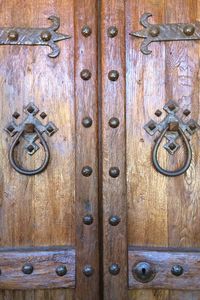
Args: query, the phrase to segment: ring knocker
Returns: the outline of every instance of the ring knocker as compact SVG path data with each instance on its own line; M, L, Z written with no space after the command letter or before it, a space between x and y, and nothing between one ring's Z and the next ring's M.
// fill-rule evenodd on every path
M25 113L28 114L27 118L21 123L19 125L12 121L5 129L12 137L16 135L16 136L9 150L9 161L11 165L17 172L21 174L30 176L38 174L45 170L48 165L50 158L50 151L47 143L42 135L45 132L49 136L51 136L58 130L54 124L55 123L49 122L45 127L39 119L34 116L40 111L33 103L29 103L25 108ZM29 155L35 154L37 150L39 150L41 145L44 151L45 155L44 159L40 167L35 169L31 170L26 169L19 165L16 161L14 153L16 148L19 143L21 138L24 138L26 142L25 149ZM13 116L16 120L20 116L16 111ZM43 120L47 116L43 111L40 116ZM39 140L40 144L36 143L37 140Z
M150 135L154 135L158 131L161 133L155 143L153 150L152 157L152 161L154 166L157 171L163 175L173 177L178 176L183 174L187 171L190 166L192 159L192 151L190 143L191 136L200 128L197 122L192 119L186 123L180 118L176 114L179 109L179 107L177 103L171 100L162 108L167 112L167 116L158 125L155 121L151 120L143 127ZM168 140L164 147L172 156L181 146L177 143L177 138L181 137L186 147L186 158L183 166L178 169L173 171L167 170L161 167L158 160L158 150L164 137ZM187 108L183 112L184 115L187 116L191 113ZM154 113L158 116L161 116L162 112L158 110Z

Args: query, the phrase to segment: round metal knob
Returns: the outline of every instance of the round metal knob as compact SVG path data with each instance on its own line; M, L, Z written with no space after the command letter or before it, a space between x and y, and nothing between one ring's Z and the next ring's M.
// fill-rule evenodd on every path
M8 35L8 39L11 41L17 41L19 36L18 32L14 30L10 30L12 31L9 31Z
M83 270L83 274L88 277L92 276L94 272L94 270L92 266L91 265L88 265L84 266Z
M111 70L108 74L108 76L109 80L113 81L117 81L119 77L119 72L115 70Z
M52 38L50 37L52 37L50 32L48 31L43 31L41 34L41 38L42 40L47 42L48 41Z
M140 262L133 267L132 272L133 275L136 280L140 282L145 283L152 281L154 279L156 272L154 266L147 262Z
M114 263L110 265L109 270L110 274L115 275L119 274L120 270L120 266L118 264Z
M87 166L83 167L82 171L82 175L86 177L89 177L92 173L93 171L91 167L90 166Z
M112 117L109 121L109 126L112 128L117 128L118 127L120 123L118 118L114 117Z
M85 117L82 121L82 125L86 128L88 128L92 126L92 119L89 117Z
M185 26L183 30L184 34L188 36L192 36L194 34L195 30L195 29L194 25L190 24L189 24Z
M119 216L115 215L114 215L110 217L109 220L109 224L113 226L117 226L120 222L121 220Z
M86 225L91 225L93 222L93 216L91 215L85 215L83 218L83 223Z
M22 268L22 272L27 275L28 275L32 274L34 269L32 264L29 263L25 264Z
M117 27L113 26L110 26L107 31L108 37L113 38L118 34L118 30Z
M56 269L56 274L59 276L63 276L67 274L67 270L66 266L62 265L60 267L59 265Z
M157 37L160 33L160 28L157 26L152 26L149 30L149 34L153 37Z
M80 75L82 79L86 81L90 79L92 75L90 71L87 69L85 69L81 71Z
M119 176L120 172L119 168L117 167L111 167L109 171L109 175L113 178L115 178Z
M87 37L91 35L92 31L90 27L86 25L84 26L83 27L81 31L82 35L85 37Z
M183 267L180 265L174 265L171 270L171 272L174 276L178 276L177 277L182 275L184 271Z

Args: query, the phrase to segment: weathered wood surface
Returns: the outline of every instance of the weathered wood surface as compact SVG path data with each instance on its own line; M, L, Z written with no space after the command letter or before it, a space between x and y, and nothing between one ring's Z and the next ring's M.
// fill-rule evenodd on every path
M27 249L14 249L16 250L8 249L4 249L0 250L0 268L1 272L0 281L0 289L24 290L27 289L37 289L70 288L75 288L75 250L72 248L67 248L61 247L59 248L39 249L35 248ZM24 274L22 271L23 266L27 264L31 264L33 266L33 270L32 274ZM63 276L57 276L56 269L60 266L65 266L67 269L67 274Z
M47 0L29 1L6 0L1 2L1 26L40 27L48 27L50 23L47 19L52 15L58 15L61 21L60 32L70 34L73 38L66 41L58 42L61 49L61 55L55 59L48 59L49 47L5 46L0 46L0 59L1 63L0 72L1 99L0 112L1 119L0 130L0 155L1 159L0 178L0 247L44 246L61 245L75 245L75 199L75 136L74 93L74 0L52 2ZM9 146L12 140L3 129L10 120L13 112L17 109L23 118L23 106L32 101L39 107L41 111L45 111L49 116L43 122L53 121L60 130L52 137L47 139L51 153L51 161L46 171L41 174L31 178L18 174L10 167L7 156ZM50 299L72 299L73 291L61 290L50 291L4 291L0 291L0 299L18 300L25 299L33 300ZM32 158L20 158L30 164L33 159L32 167L38 163L41 157L39 152Z
M152 51L151 55L145 56L140 51L141 39L129 37L129 32L138 30L142 28L139 22L140 16L145 12L153 13L152 23L165 23L192 22L199 19L199 1L166 0L136 1L127 0L126 5L126 48L127 60L126 64L127 72L126 80L127 84L126 88L127 102L126 110L127 122L127 182L128 214L128 244L143 246L199 247L200 242L199 225L199 160L198 153L199 149L198 134L192 138L193 162L186 175L175 178L167 178L157 173L154 169L151 162L151 153L154 143L153 139L144 131L143 127L151 117L158 122L159 120L153 113L170 99L176 100L183 109L188 108L192 111L191 117L199 121L199 46L199 42L182 42L152 43L150 47ZM200 299L200 292L192 292L160 290L145 290L129 291L129 299L140 300L165 300ZM160 151L159 156L162 165L169 168L176 168L181 162L182 156L180 151L173 159L164 151Z
M76 214L76 239L77 261L76 289L75 300L81 300L84 298L90 300L99 299L99 260L98 227L98 120L97 109L98 105L97 96L97 56L98 52L97 47L97 0L82 1L76 0L75 3L75 93L76 105L75 109L76 123ZM86 25L90 27L92 32L88 37L83 36L80 30ZM85 69L89 70L91 77L89 80L83 80L80 75L81 71ZM82 169L86 166L92 167L92 173L89 177L82 176ZM86 265L93 267L93 274L88 277L84 275L83 270ZM91 215L94 222L90 225L83 224L83 217L87 215ZM92 118L92 125L89 127L83 127L82 120L87 117Z
M130 247L128 254L129 274L129 288L134 289L147 289L154 288L159 289L182 290L198 290L200 289L199 285L200 253L199 251L193 252L184 252L183 248L178 251L167 251L166 248L162 249L154 250L149 250L135 249ZM136 266L140 262L147 262L155 268L155 276L153 280L146 283L142 283L136 280L133 275L132 271L134 266ZM179 276L174 276L171 272L173 266L180 265L183 269L183 274Z
M126 216L127 212L126 203L126 180L125 159L126 155L125 140L125 35L124 26L125 10L124 1L111 0L107 1L103 0L101 8L101 59L102 93L102 174L103 216L102 220L103 224L103 270L104 292L104 299L108 300L111 299L120 300L127 299L127 255ZM117 26L118 34L111 39L108 35L108 30L110 26ZM117 264L121 271L116 275L112 275L109 271L109 267L113 264ZM121 221L118 225L114 226L109 224L109 218L114 215L119 217ZM108 75L111 70L116 70L119 74L119 78L115 81L109 80ZM109 170L113 167L119 168L120 173L118 177L114 178L109 175ZM116 129L109 126L109 120L114 117L119 119L119 125Z

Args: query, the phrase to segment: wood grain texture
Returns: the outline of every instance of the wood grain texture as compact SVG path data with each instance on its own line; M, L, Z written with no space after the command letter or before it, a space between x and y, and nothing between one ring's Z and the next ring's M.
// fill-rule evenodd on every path
M126 153L125 142L125 39L124 24L125 10L124 1L117 1L113 0L105 1L103 0L101 12L101 60L102 82L102 174L103 213L103 269L104 291L104 299L123 300L127 299L127 247L126 224L126 183L125 160ZM109 266L114 263L120 265L120 272L115 276L109 273ZM110 26L116 26L118 30L118 35L113 38L108 37L107 31ZM112 167L118 167L120 171L120 175L116 178L109 177L109 169ZM112 215L116 215L120 217L121 221L117 226L110 226L109 219ZM115 70L119 72L119 79L115 81L108 80L108 74L111 70ZM108 123L112 117L118 118L120 123L117 128L111 128Z
M0 250L0 264L1 268L0 285L1 289L23 290L28 289L40 289L67 288L71 288L75 287L75 250L71 248L63 248L62 247L55 249L39 249L35 248L29 249L15 249L17 250L9 249L4 249ZM22 271L22 267L29 262L33 267L33 273L29 275L24 274ZM67 274L64 276L58 276L56 273L56 268L62 265L66 266L67 270Z
M61 55L55 59L48 59L49 47L4 46L0 47L0 58L1 62L0 75L1 97L0 113L1 119L0 130L1 134L0 151L1 162L0 175L0 247L68 245L75 245L74 199L75 181L75 137L74 114L74 38L60 43ZM49 120L53 121L59 129L54 137L47 139L51 153L51 161L45 172L32 178L20 175L10 167L7 156L11 140L3 129L11 118L13 111L18 110L22 114L23 106L30 102L34 102L41 110L46 112L48 116L44 123ZM50 23L47 18L52 15L60 16L61 24L60 31L74 36L73 29L74 4L72 0L66 1L56 1L40 0L36 2L32 1L27 2L15 0L1 1L1 26L7 26L48 27ZM12 300L31 299L37 300L46 299L72 299L73 292L65 290L55 291L38 291L20 292L0 291L0 298ZM30 164L35 165L41 160L39 152Z
M157 250L141 250L130 248L128 256L129 268L129 287L133 289L147 289L154 288L159 289L182 290L199 290L199 267L200 269L199 260L200 251L192 252L184 252L184 250L179 249L175 251L166 251L166 248ZM151 281L145 284L138 281L134 278L132 271L133 267L142 261L147 262L155 268L156 273L155 278ZM171 272L172 266L179 265L183 267L183 274L180 276L174 276ZM181 293L184 295L184 292Z
M76 240L77 260L76 291L75 300L89 299L87 300L99 299L99 255L98 232L98 121L97 108L98 104L97 91L97 6L97 0L82 1L76 0L75 3L75 74L76 120ZM85 178L81 173L83 166L90 166L93 170L91 176ZM86 265L90 265L94 270L93 276L88 277L83 274L83 269ZM88 25L92 31L91 36L85 37L81 34L81 30L84 25ZM91 79L87 80L83 80L80 76L82 69L88 69L91 73ZM86 129L82 124L82 119L89 116L92 120L92 126ZM88 214L93 216L93 223L90 225L83 225L83 217Z
M199 166L198 152L199 144L199 134L192 138L193 155L193 162L186 175L175 178L167 178L155 172L151 162L151 153L154 141L144 132L143 127L149 119L159 120L154 114L155 110L162 108L164 103L171 99L176 100L182 109L189 108L192 113L190 117L199 120L199 42L185 42L151 43L152 55L144 56L140 51L141 40L132 38L127 33L140 29L139 18L145 12L153 13L152 23L165 23L192 22L199 19L199 1L163 1L151 0L153 1L127 1L126 8L126 27L127 41L126 45L127 65L127 84L126 88L127 98L127 180L128 202L128 235L129 245L188 247L199 247L199 198L198 194L199 188L198 174ZM143 300L147 298L151 300L164 299L200 299L200 294L195 292L147 290L149 291L129 291L129 299ZM176 168L181 162L183 156L181 152L172 159L162 151L159 155L161 164L169 168Z

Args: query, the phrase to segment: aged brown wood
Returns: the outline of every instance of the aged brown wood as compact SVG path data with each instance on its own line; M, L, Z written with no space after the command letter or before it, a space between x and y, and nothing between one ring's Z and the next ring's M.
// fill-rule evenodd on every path
M187 251L187 252L183 249L178 249L171 251L166 251L166 249L150 250L146 250L130 248L128 256L129 258L128 265L129 263L129 288L136 289L145 289L154 288L159 289L182 290L199 290L199 267L200 269L199 260L200 255L199 250L191 252ZM132 270L135 265L140 262L147 262L155 268L156 273L155 278L151 281L146 283L142 283L136 280L133 275ZM174 276L171 272L173 266L180 265L183 269L183 274L179 276Z
M12 249L4 249L0 250L0 266L1 270L0 283L0 288L3 289L23 290L26 289L39 289L68 288L75 288L75 250L72 248L67 248L61 247L59 248L51 248L45 249L40 248L18 249L14 250ZM32 274L24 274L22 271L23 266L27 264L31 264L33 266L33 270ZM57 276L56 269L60 266L65 266L67 269L67 274L63 276Z
M98 153L97 149L98 143L97 86L97 0L82 1L76 0L75 3L75 76L76 120L76 244L77 256L76 292L75 299L79 300L86 299L88 300L99 299L99 256L98 233ZM91 225L83 224L83 218L88 215L93 217L93 221ZM88 37L82 34L82 30L87 26L91 29L91 33ZM86 276L83 271L88 265L92 270L91 276ZM91 126L84 126L84 119L89 117L92 121ZM93 169L91 175L87 173L87 168L84 172L85 176L83 174L83 167L89 167Z
M62 245L75 245L74 193L75 187L75 152L74 99L74 38L60 43L61 55L55 59L48 59L49 47L4 46L0 47L0 56L1 66L0 70L1 102L0 112L1 118L0 130L1 138L0 155L1 159L0 178L0 243L1 247L49 246ZM56 123L59 129L58 134L48 140L51 153L51 161L46 171L40 175L31 178L18 174L10 167L7 156L11 140L3 129L9 120L11 115L17 110L22 115L23 106L29 103L31 100L49 115L44 121L51 120ZM48 27L50 22L46 19L51 15L58 15L61 20L60 32L69 33L74 36L73 30L74 0L53 2L48 0L30 1L26 2L14 0L1 1L1 26L7 26ZM73 299L73 291L66 289L44 291L40 290L30 291L6 291L1 285L0 299L19 300L24 299L29 300L56 299ZM40 158L39 152L33 159L34 163L31 164L30 158L21 159L21 162L25 162L34 168Z
M151 152L153 145L152 139L145 134L143 128L145 123L155 112L159 108L170 99L175 99L182 108L189 108L192 112L192 117L199 119L199 87L198 78L199 42L175 42L151 44L152 55L146 56L140 53L140 39L134 39L129 36L129 32L141 29L139 18L145 12L150 12L154 15L153 23L162 23L193 22L199 18L199 1L159 1L155 0L149 1L130 1L126 1L126 31L127 75L126 79L127 87L127 176L128 222L128 245L137 245L145 247L151 246L174 247L199 247L199 221L198 217L199 205L199 187L198 174L199 170L198 147L198 136L192 142L194 159L191 166L186 175L174 179L165 177L155 172L151 162ZM150 290L129 290L129 299L140 300L166 300L199 299L200 292L159 290L159 288ZM162 165L166 167L176 168L182 163L183 153L181 152L172 159L162 151L159 155ZM158 122L159 117L153 117Z
M126 224L126 181L125 158L126 154L125 141L125 35L124 26L125 10L124 1L111 0L107 1L102 0L101 13L101 49L102 93L102 179L103 211L103 270L104 292L104 299L123 300L127 299L127 247ZM118 29L118 34L111 38L108 33L110 26L114 26ZM118 216L120 220L119 224L114 226L110 224L109 219L113 216ZM117 264L120 269L118 274L114 275L110 272L113 264ZM117 118L119 121L119 127L112 126L111 118ZM119 176L114 178L116 171L112 169L113 167L119 169ZM119 78L115 81L111 81L116 79L115 74L112 70L119 72Z

